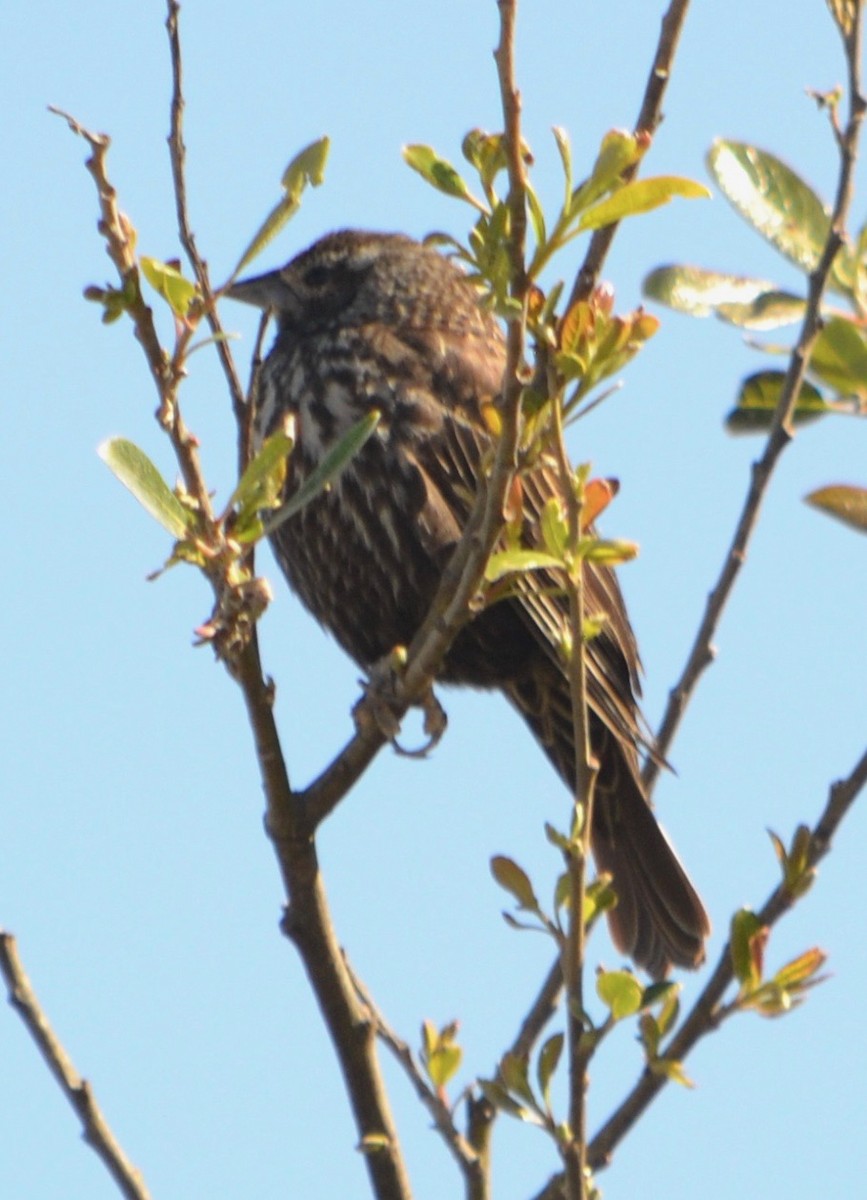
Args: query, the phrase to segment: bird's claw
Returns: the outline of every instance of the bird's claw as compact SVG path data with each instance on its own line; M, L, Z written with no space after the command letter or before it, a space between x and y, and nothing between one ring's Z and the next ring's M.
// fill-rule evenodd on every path
M430 686L415 707L421 708L424 714L423 727L427 740L421 747L409 749L399 744L400 716L396 701L396 683L403 665L403 657L393 652L374 664L367 680L361 682L364 694L354 707L352 713L356 728L360 733L374 729L391 743L397 753L404 757L423 758L438 744L447 727L447 715Z

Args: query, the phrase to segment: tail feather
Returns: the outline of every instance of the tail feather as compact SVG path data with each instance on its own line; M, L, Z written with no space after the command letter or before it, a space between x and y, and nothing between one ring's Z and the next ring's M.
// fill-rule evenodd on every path
M591 846L598 869L610 873L619 902L607 915L614 945L657 980L665 976L672 966L695 968L704 960L704 941L711 928L704 906L669 840L658 823L641 785L635 747L616 735L591 712L591 742L600 766L594 798ZM570 788L574 787L575 766L570 702L566 682L553 665L548 665L542 678L539 673L510 685L506 693L535 734L555 768Z

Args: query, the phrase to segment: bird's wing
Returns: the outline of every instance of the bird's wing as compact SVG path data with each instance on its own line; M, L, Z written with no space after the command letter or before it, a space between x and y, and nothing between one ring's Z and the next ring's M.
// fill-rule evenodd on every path
M424 338L422 362L434 365L425 379L418 381L418 396L428 396L432 416L412 452L425 485L426 503L420 517L423 526L440 532L450 524L463 528L470 513L481 473L492 464L495 443L483 416L486 405L492 404L501 388L504 354L492 353L490 338L451 338L438 331L429 334L415 333L416 344ZM589 563L584 572L585 613L604 615L603 630L587 644L588 702L606 726L628 745L645 744L634 699L639 692L640 659L619 586L612 570ZM515 576L513 596L501 603L512 603L548 658L564 673L562 647L569 630L569 613L561 579L552 571L533 571ZM540 517L549 498L560 495L559 477L552 463L541 462L521 473L524 528L522 539L529 548L540 544ZM438 538L428 548L442 557L451 549Z

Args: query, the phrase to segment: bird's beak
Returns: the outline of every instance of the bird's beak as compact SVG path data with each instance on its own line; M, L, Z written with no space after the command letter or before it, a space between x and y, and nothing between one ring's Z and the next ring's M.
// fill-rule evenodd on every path
M276 312L291 313L297 306L297 301L283 271L277 270L259 276L237 281L228 288L225 294L230 298L253 305L264 310L271 310Z

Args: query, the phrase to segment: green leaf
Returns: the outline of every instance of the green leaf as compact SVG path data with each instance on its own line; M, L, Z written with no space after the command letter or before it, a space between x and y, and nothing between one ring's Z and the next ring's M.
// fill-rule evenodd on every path
M586 210L604 195L617 186L624 171L640 159L643 152L635 135L624 131L614 129L605 134L590 177L574 191L567 206L568 215L572 217Z
M539 1109L536 1100L528 1081L527 1062L525 1058L514 1053L508 1051L501 1060L499 1070L502 1081L512 1095L517 1096L528 1104L534 1109Z
M569 530L562 500L556 496L551 496L544 505L540 521L542 540L547 552L558 561L558 565L563 565L567 553L569 537Z
M176 267L151 257L142 256L139 260L143 274L153 289L163 297L177 316L182 318L187 315L190 305L197 292L196 284L185 278Z
M531 1119L529 1110L515 1102L501 1082L494 1080L479 1079L478 1084L482 1093L493 1107L518 1119L524 1120Z
M581 557L589 562L614 566L630 561L637 557L640 548L637 543L621 539L604 539L593 537L586 537L581 539L578 550Z
M265 509L272 509L278 506L286 476L286 461L294 446L294 438L283 432L277 432L266 439L258 453L248 465L227 504L227 508L237 508L237 523L242 526L248 517Z
M725 425L728 432L733 434L766 432L770 427L780 398L785 380L784 372L767 370L750 375L742 384L735 408L726 416ZM816 387L806 381L802 385L792 417L794 425L804 424L835 410L833 406L826 402Z
M299 208L303 192L308 185L316 187L323 183L325 166L330 147L330 138L324 137L311 143L292 159L280 178L284 194L264 220L241 256L231 276L233 280L271 242Z
M827 955L820 949L815 947L810 950L806 951L788 963L775 974L773 982L778 986L790 992L798 992L823 980L817 975L827 960Z
M299 152L288 164L281 178L281 185L286 193L300 201L301 195L308 185L318 188L324 181L325 169L330 147L330 139L325 136L311 143Z
M380 419L379 410L372 410L348 430L343 436L325 455L317 467L284 505L265 523L264 532L269 536L287 520L299 511L324 489L334 482L350 461L374 432Z
M643 989L636 977L630 971L603 971L597 976L596 985L597 995L610 1011L613 1020L620 1020L633 1015L639 1011L642 1005Z
M649 1063L651 1071L655 1074L664 1076L673 1082L690 1089L694 1087L694 1083L686 1074L681 1062L665 1058L657 1058Z
M762 972L760 955L757 955L757 937L763 933L764 928L758 917L751 910L744 908L735 913L732 919L730 934L730 950L734 973L743 990L749 990L761 984Z
M564 208L568 209L572 196L572 170L571 147L567 131L555 125L552 130L560 157L564 175L565 185L565 191Z
M827 486L813 491L805 497L806 502L815 508L841 521L850 527L867 534L867 488L843 484Z
M771 244L803 271L808 273L816 269L830 231L830 214L815 192L787 165L770 153L745 143L720 139L714 142L708 155L708 166L724 195L742 216ZM831 283L839 291L850 292L855 269L850 253L843 252L838 258Z
M550 1082L557 1068L561 1056L564 1043L564 1037L563 1033L557 1033L548 1038L540 1050L537 1063L537 1076L539 1085L546 1107L550 1108Z
M528 182L527 187L527 202L530 219L533 229L533 233L537 246L543 246L547 239L545 218L543 209L536 193Z
M405 162L435 188L443 193L466 201L483 213L488 213L486 205L474 197L466 183L451 163L439 156L430 146L418 144L404 146L402 153Z
M496 176L507 168L507 161L503 134L490 134L480 129L473 129L466 134L462 143L462 152L465 158L477 171L481 182L489 195Z
M423 1059L430 1079L437 1089L444 1088L460 1067L462 1056L461 1047L456 1043L457 1022L451 1022L441 1030L437 1030L431 1021L425 1020L422 1027L423 1037Z
M153 463L144 452L133 443L123 438L113 438L102 443L98 448L98 454L120 481L161 525L177 539L185 539L192 530L195 523L193 515L183 507L170 489Z
M862 400L867 399L867 335L853 320L843 317L831 317L825 323L815 342L809 365L810 372L843 396L855 396Z
M503 855L494 855L491 860L491 872L496 882L516 899L520 908L528 911L539 912L539 905L530 880L526 873L515 861Z
M779 290L769 281L718 272L695 266L672 265L655 269L644 280L643 291L646 296L665 304L672 309L698 317L713 315L739 327L760 330L775 328L794 322L802 317L805 305L803 298Z
M507 575L542 569L551 569L562 567L562 561L554 556L541 551L516 549L494 553L489 560L485 572L485 579L489 582L495 582Z
M707 188L695 181L684 178L667 176L638 180L625 184L610 196L587 209L578 223L577 232L594 230L619 221L625 218L653 210L679 196L685 198L707 198L711 194Z
M673 1027L679 1014L680 1004L679 1000L680 990L680 984L671 984L668 993L663 999L662 1006L656 1020L660 1036L664 1037ZM645 993L645 1002L647 999L647 993Z

